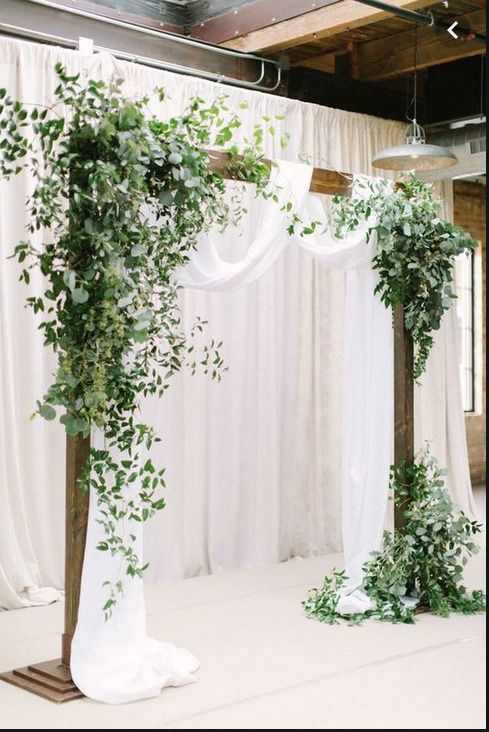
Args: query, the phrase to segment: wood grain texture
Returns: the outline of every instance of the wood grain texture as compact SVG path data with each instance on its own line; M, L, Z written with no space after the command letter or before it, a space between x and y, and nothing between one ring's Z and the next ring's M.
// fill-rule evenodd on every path
M312 175L310 187L309 191L329 195L349 195L351 190L352 178L350 175L339 171L332 171L314 167ZM206 150L210 156L209 168L214 171L221 173L226 179L236 179L236 176L230 171L229 167L232 161L228 155L222 151ZM266 158L261 161L269 168L271 168L272 162ZM238 156L238 161L241 157L242 156Z
M84 696L74 683L69 670L59 659L38 663L0 674L0 679L19 688L23 689L55 703L63 703L81 698Z
M73 437L67 436L66 447L66 504L65 527L65 615L64 630L62 642L62 661L66 666L70 666L71 642L76 626L80 593L81 575L83 563L88 518L89 498L88 493L83 492L78 482L84 465L89 455L90 447L90 439L79 436Z
M358 63L354 77L361 80L387 79L414 71L414 29L357 45ZM417 69L422 69L485 53L485 46L475 41L455 39L445 31L436 28L424 27L418 29ZM482 9L457 17L460 28L469 28L477 32L482 32L486 24L486 10Z
M413 367L413 342L410 334L406 331L404 321L404 312L402 304L397 304L394 308L394 440L394 460L396 464L402 461L412 464L414 457L414 390ZM404 524L403 511L405 503L395 507L395 528L400 528Z
M248 52L264 51L272 52L290 48L305 43L328 37L366 25L382 21L392 17L389 13L366 6L352 0L343 0L332 5L306 13L300 16L242 36L226 42L221 45L238 50ZM390 0L390 4L399 8L415 9L428 7L437 3L440 0Z

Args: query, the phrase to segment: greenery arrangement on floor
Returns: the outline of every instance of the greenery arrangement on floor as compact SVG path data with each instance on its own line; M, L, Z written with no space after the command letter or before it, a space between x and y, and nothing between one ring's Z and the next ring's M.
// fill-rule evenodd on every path
M364 578L361 590L371 600L373 607L364 613L342 614L337 610L340 594L348 579L344 571L335 571L324 579L323 588L311 590L303 605L307 615L329 624L335 624L343 620L355 625L370 617L395 623L414 623L415 610L411 603L406 603L403 598L414 598L418 605L444 617L453 612L469 614L485 610L485 596L481 590L468 591L462 584L463 570L469 556L477 553L478 549L472 538L481 531L481 524L470 519L454 505L445 487L444 473L426 449L417 456L413 464L392 465L390 486L395 502L402 508L405 524L393 534L385 531L382 551L372 553L372 559L363 566Z
M378 271L379 279L376 290L387 307L400 303L404 306L405 325L412 337L415 348L413 371L414 378L418 379L424 371L433 342L432 332L439 328L444 314L456 296L452 289L454 259L458 254L471 252L477 244L463 229L439 218L442 201L434 197L430 185L410 175L403 178L401 186L395 187L387 180L366 180L357 182L355 195L350 198L335 197L334 221L337 236L341 237L345 232L356 229L361 221L370 219L368 235L376 234L377 246L372 265Z

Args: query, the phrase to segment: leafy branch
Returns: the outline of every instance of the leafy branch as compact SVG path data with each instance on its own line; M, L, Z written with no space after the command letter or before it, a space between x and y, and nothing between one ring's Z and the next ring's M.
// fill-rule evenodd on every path
M79 75L68 75L60 64L55 67L59 82L50 107L24 105L0 89L0 175L7 180L27 169L35 184L27 203L29 217L28 238L15 246L13 257L21 264L20 280L29 286L31 270L40 269L45 281L43 293L27 297L27 306L40 316L44 342L56 352L58 364L54 379L43 398L37 402L37 414L50 421L59 416L68 435L88 437L94 426L104 433L105 449L92 448L80 480L81 488L96 492L105 539L97 547L121 558L126 575L141 576L145 568L135 550L135 536L123 530L125 520L145 522L163 507L164 470L157 468L147 454L158 438L150 426L139 422L137 413L141 396L164 394L174 374L188 367L193 373L198 367L218 381L224 369L219 343L198 347L196 340L206 323L198 319L188 333L183 328L174 271L187 263L201 233L213 226L223 228L238 221L244 212L239 193L226 197L223 173L213 171L206 148L226 149L230 166L241 180L253 182L257 194L278 201L277 193L269 185L269 168L263 163L262 132L259 124L240 149L232 142L241 120L227 108L224 95L209 104L198 98L192 99L183 114L163 121L148 116L146 98L131 100L122 95L122 80L80 82ZM109 616L123 585L120 580L109 586L105 612ZM36 245L30 240L35 236L43 242ZM64 105L63 117L55 110ZM162 100L164 90L156 90Z
M464 252L469 254L476 246L476 242L459 227L443 220L439 216L441 201L433 197L430 186L409 175L398 188L392 189L387 181L371 181L358 183L360 195L351 198L335 197L334 219L338 236L357 228L361 220L370 219L368 238L375 232L377 237L377 247L372 266L378 271L379 279L376 290L387 307L401 303L404 308L406 329L410 332L415 346L414 378L418 379L424 371L433 342L433 331L439 329L443 315L456 297L451 285L453 278L452 274L455 257Z
M343 620L356 625L369 617L391 622L414 623L414 608L405 602L406 597L415 599L418 605L429 609L436 614L445 617L454 612L469 614L485 610L485 597L481 590L468 591L462 584L464 568L470 556L479 552L473 538L482 528L479 523L468 518L452 501L445 487L444 472L426 450L419 454L413 464L402 463L391 467L390 487L396 503L402 507L405 523L395 534L385 531L382 551L372 553L372 559L363 566L364 577L361 589L372 600L373 608L364 613L342 614L337 611L341 591L348 579L344 571L333 571L332 577L325 577L322 588L312 590L303 604L307 615L333 625Z

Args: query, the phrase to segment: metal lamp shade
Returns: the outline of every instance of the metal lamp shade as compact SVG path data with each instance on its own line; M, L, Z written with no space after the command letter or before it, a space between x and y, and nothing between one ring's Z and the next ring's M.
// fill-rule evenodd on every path
M372 161L372 165L377 168L395 170L415 170L426 171L447 168L457 164L457 158L449 149L441 146L426 144L423 142L411 142L385 149L379 152Z

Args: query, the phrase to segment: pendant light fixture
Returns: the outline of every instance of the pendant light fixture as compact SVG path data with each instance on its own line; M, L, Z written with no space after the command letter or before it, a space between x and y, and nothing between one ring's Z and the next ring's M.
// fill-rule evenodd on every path
M417 123L417 23L415 27L414 50L414 94L409 106L413 105L413 119L406 115L410 123L405 133L405 143L394 147L384 149L377 154L372 161L372 165L377 168L395 170L416 170L425 171L445 168L455 165L458 161L455 155L448 148L436 145L426 144L425 130Z

